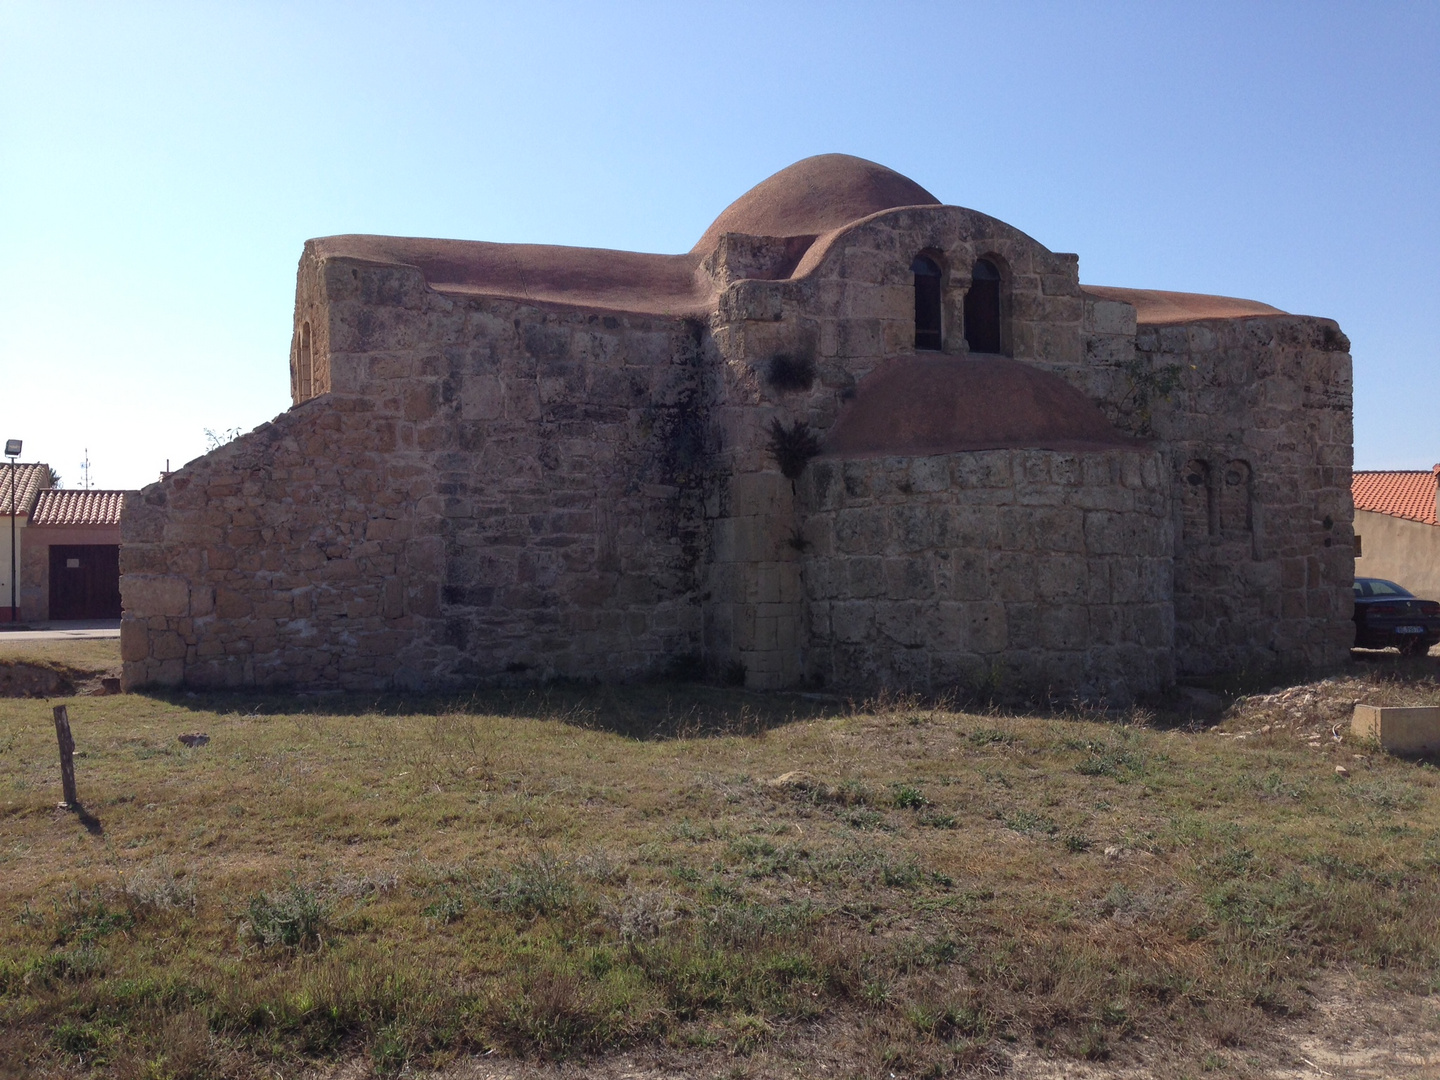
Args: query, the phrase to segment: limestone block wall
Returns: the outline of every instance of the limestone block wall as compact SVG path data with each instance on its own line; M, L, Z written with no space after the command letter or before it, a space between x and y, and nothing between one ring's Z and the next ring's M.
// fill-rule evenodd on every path
M1143 387L1137 387L1134 373L1143 362L1137 359L1135 340L1137 328L1136 310L1132 305L1087 294L1081 289L1077 349L1052 352L1032 359L1036 366L1065 379L1088 396L1120 430L1145 437L1154 436L1150 420L1155 395L1145 395Z
M700 562L704 547L705 435L701 328L679 319L551 311L516 302L449 297L428 289L417 272L342 259L301 266L298 311L311 313L313 362L327 373L329 390L148 489L125 514L122 561L123 639L128 683L422 687L566 675L609 678L637 677L701 651Z
M434 478L416 454L398 448L396 420L361 398L313 400L189 465L126 501L121 524L122 651L125 685L237 686L287 684L371 690L401 682L406 660L428 620L438 615L443 550L432 533Z
M1137 328L1137 356L1152 372L1174 372L1180 386L1153 406L1151 424L1173 480L1176 535L1175 586L1177 668L1182 675L1343 663L1351 643L1353 555L1352 450L1352 375L1348 341L1331 320L1283 315Z
M424 452L435 482L434 536L443 552L438 619L416 650L415 668L440 681L565 676L619 678L639 676L700 650L699 563L704 548L705 422L703 326L679 319L549 309L510 301L446 296L427 289L419 276L332 259L325 263L332 385L340 392L350 387L402 413L402 435Z
M298 273L290 359L290 380L292 403L297 404L331 391L329 362L329 323L326 310L326 290L322 279L323 269L319 260L306 258L301 261Z
M1352 381L1349 342L1332 320L1286 315L1197 320L1169 325L1137 325L1132 306L1087 295L1083 320L1084 356L1080 363L1040 363L1086 392L1120 429L1154 440L1171 481L1176 554L1175 579L1177 673L1194 675L1331 665L1344 662L1351 639L1351 582L1354 571L1350 472L1352 460Z
M839 686L886 686L929 692L982 685L1044 693L1048 689L1118 702L1172 682L1172 540L1167 477L1155 452L1119 450L1080 454L1041 451L998 450L915 458L817 459L797 484L804 513L804 578L810 618L807 670L812 679Z

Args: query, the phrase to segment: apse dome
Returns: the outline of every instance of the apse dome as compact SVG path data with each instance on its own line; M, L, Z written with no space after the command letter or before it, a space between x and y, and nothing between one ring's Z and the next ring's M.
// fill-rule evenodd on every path
M824 453L840 457L887 455L912 456L1007 448L1076 451L1145 447L1145 443L1116 431L1098 407L1064 379L1015 360L994 356L976 356L965 359L917 356L893 358L860 381L855 398L841 412L824 443Z

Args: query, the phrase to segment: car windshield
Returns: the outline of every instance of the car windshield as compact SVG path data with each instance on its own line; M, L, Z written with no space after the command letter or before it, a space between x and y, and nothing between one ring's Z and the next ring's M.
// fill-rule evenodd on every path
M1409 597L1414 595L1395 583L1380 579L1367 579L1363 582L1367 587L1367 594L1373 596L1388 596Z

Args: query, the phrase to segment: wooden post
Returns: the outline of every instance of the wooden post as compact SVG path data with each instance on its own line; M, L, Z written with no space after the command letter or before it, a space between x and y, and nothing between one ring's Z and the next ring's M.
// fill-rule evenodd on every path
M53 713L60 755L62 784L64 796L63 806L73 808L79 805L76 789L73 761L74 743L69 723L67 705L54 706Z

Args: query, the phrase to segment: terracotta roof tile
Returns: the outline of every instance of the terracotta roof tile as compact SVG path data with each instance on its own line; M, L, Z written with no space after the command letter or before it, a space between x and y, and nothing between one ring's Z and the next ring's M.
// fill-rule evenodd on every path
M50 466L40 463L15 463L14 472L15 501L22 516L29 513L40 490L50 485ZM11 490L12 486L11 467L8 462L0 462L0 516L10 516L12 512Z
M1352 493L1356 509L1385 514L1433 525L1438 525L1436 513L1437 466L1431 470L1356 471L1352 474Z
M35 506L31 521L34 526L75 525L118 525L126 493L118 490L68 490L51 488L41 492Z

